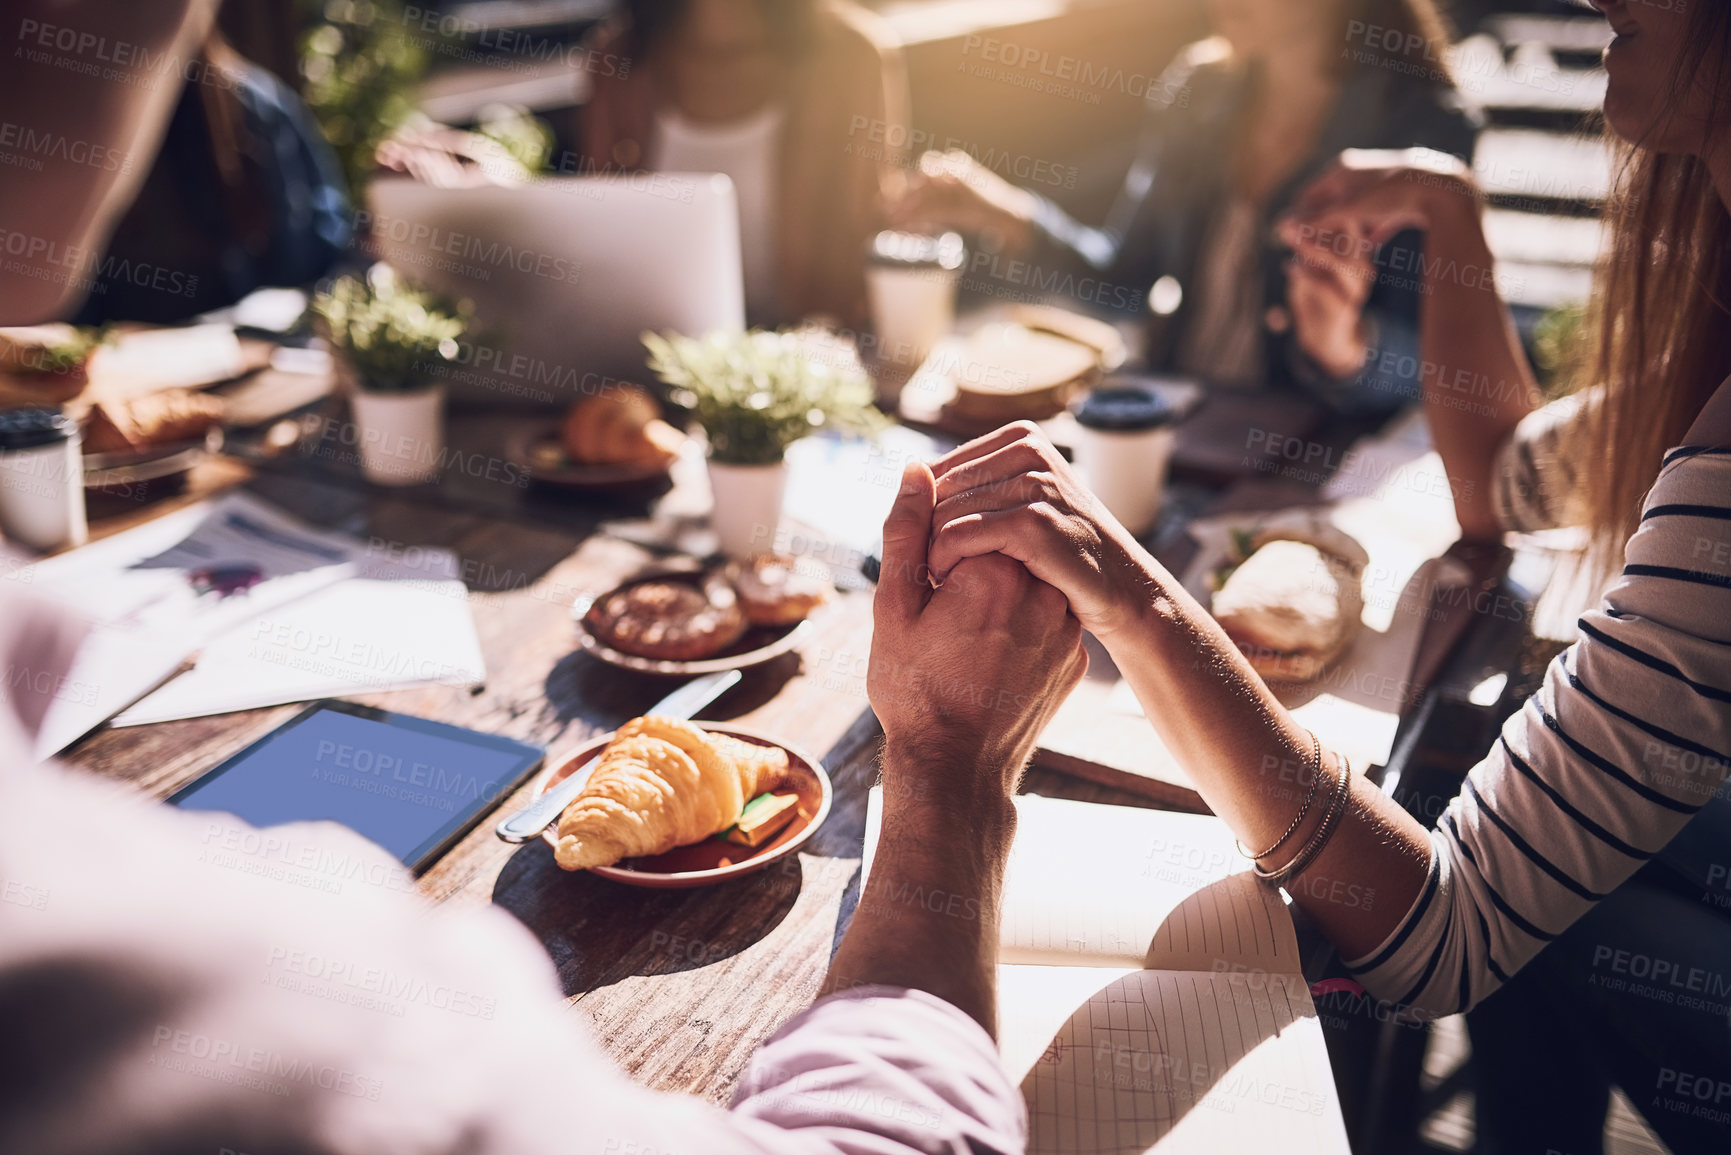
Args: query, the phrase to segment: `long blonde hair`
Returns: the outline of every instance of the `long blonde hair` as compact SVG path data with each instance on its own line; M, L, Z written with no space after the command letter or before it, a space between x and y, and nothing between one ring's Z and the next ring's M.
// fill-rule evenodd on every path
M1623 546L1638 525L1642 503L1654 481L1665 449L1680 444L1693 419L1731 369L1731 219L1701 157L1642 148L1639 143L1614 145L1620 152L1615 190L1604 211L1611 239L1597 271L1582 354L1576 360L1577 383L1602 386L1598 402L1588 408L1572 450L1581 466L1580 510L1591 536L1590 561L1608 577L1620 567ZM1678 115L1690 90L1700 85L1713 94L1707 124L1723 127L1730 105L1731 8L1721 2L1694 5L1685 59L1674 75L1669 110Z

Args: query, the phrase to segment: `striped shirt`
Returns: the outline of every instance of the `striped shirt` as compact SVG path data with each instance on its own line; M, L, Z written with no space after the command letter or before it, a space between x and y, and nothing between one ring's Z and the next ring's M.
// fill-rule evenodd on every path
M1717 791L1731 766L1731 449L1682 448L1670 451L1648 496L1639 528L1627 544L1623 571L1597 608L1579 619L1579 639L1550 666L1541 689L1505 725L1494 748L1472 771L1431 834L1432 860L1421 893L1393 933L1372 952L1346 964L1375 995L1438 1015L1467 1009L1486 996L1662 849Z

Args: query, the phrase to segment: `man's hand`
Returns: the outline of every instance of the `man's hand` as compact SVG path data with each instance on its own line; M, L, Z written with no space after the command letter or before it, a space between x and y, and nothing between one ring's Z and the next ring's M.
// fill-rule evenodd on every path
M1031 576L1022 564L998 553L968 558L950 566L942 589L932 589L927 554L935 504L934 481L926 466L915 463L904 472L901 491L884 527L883 563L876 596L868 692L887 737L886 771L950 776L940 781L885 784L957 799L975 797L982 801L1009 797L1041 730L1085 671L1086 655L1080 644L1080 627L1061 592Z
M1079 628L1061 594L1031 577L1021 564L1003 556L981 556L955 565L943 589L933 591L926 562L935 500L933 477L924 464L905 470L900 492L884 528L883 564L877 589L868 685L871 702L885 730L883 822L873 869L825 984L826 993L877 984L922 989L957 1006L990 1032L996 1028L995 975L1002 876L1014 830L1012 795L1038 734L1086 669Z
M1020 561L1032 575L1063 593L1080 624L1106 643L1154 600L1161 582L1171 580L1085 486L1043 434L1029 422L1017 422L961 447L937 462L937 500L930 564L939 581L946 583L971 559L998 552Z

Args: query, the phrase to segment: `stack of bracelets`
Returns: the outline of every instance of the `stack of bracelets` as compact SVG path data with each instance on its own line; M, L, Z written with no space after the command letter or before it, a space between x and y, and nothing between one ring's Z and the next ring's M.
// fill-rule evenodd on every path
M1260 860L1269 857L1285 845L1300 828L1314 801L1323 772L1323 750L1319 739L1312 733L1313 752L1312 765L1313 771L1309 787L1297 813L1287 828L1273 844L1260 853L1253 853L1238 842L1239 852L1252 861L1251 869L1256 878L1273 886L1280 886L1303 871L1321 854L1345 810L1350 791L1351 775L1350 765L1344 755L1338 755L1339 774L1329 798L1326 811L1310 838L1285 865L1273 870L1265 870L1259 864Z

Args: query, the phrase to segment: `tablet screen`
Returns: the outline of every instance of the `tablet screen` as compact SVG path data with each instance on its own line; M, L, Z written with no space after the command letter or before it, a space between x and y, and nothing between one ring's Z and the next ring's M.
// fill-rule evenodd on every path
M320 702L172 796L168 801L185 810L229 812L258 827L308 820L333 820L356 831L418 870L475 824L479 817L520 784L543 758L540 748L453 726L341 702Z

